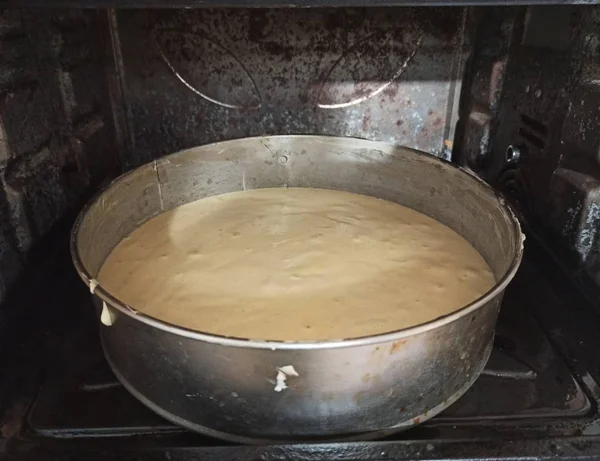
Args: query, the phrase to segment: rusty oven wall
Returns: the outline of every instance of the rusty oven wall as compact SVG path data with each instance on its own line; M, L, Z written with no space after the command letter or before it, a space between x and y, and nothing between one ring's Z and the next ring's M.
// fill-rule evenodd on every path
M178 149L221 140L266 134L326 134L358 137L406 145L448 158L453 140L464 61L469 45L465 28L466 8L373 8L321 9L207 9L185 10L126 10L113 12L111 27L124 110L119 125L125 144L124 167L129 168Z

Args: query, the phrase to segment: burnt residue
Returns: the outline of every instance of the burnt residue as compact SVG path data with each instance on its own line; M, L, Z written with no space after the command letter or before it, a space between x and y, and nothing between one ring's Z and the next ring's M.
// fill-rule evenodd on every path
M600 141L600 107L598 27L600 23L598 8L588 7L577 9L531 6L519 12L515 10L481 10L475 50L472 56L467 88L463 90L462 115L458 130L459 146L457 156L503 192L538 235L542 235L556 254L561 256L571 269L578 272L582 283L588 278L600 280L600 239L596 233L600 222L600 168L597 157ZM521 155L507 157L506 152L518 149Z
M389 351L390 355L394 354L400 351L403 346L407 343L407 339L402 339L394 342L392 344Z
M342 9L290 10L201 9L165 14L155 10L118 12L119 53L123 58L128 124L138 154L125 164L131 165L185 147L240 137L267 134L319 134L353 136L405 145L439 155L444 145L453 101L450 97L459 74L453 71L461 62L462 9L449 15L443 28L437 10L361 8ZM452 40L447 34L454 30Z
M57 10L50 13L27 11L0 13L0 46L3 51L0 60L0 129L2 133L0 145L0 206L3 222L0 238L0 301L19 273L21 265L37 242L52 229L56 222L90 191L117 170L117 157L105 79L104 58L98 46L104 38L98 15L80 10Z
M457 38L457 24L461 21L461 17L464 13L464 10L457 8L452 9L442 8L433 8L428 10L421 9L415 10L415 18L422 26L423 31L428 34L443 37L447 42L451 42Z
M193 93L211 103L228 109L247 110L259 109L261 105L261 97L252 76L241 61L231 52L220 44L218 40L202 32L189 33L185 34L178 30L159 29L153 32L154 40L162 59L174 77ZM203 63L203 68L200 73L189 63L198 62Z

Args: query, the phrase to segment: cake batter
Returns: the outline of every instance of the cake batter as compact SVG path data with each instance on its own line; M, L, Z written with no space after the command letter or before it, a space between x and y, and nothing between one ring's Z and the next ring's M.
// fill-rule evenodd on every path
M368 196L333 190L301 188L275 188L241 191L210 197L178 207L146 222L116 246L105 262L98 277L99 283L111 294L138 311L169 323L204 332L244 338L279 340L324 340L374 335L420 324L450 313L477 299L496 284L490 268L476 250L453 230L425 215L395 203Z

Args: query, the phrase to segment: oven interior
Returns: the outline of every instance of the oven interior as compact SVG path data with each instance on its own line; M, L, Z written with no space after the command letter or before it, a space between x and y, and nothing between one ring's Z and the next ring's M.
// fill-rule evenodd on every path
M443 6L371 6L300 8L146 8L154 2L140 2L140 8L73 7L41 8L32 1L32 7L0 9L0 353L0 455L22 459L249 459L348 459L557 457L572 458L600 454L599 382L600 376L599 300L600 260L600 7L592 5ZM527 236L525 262L505 295L491 361L472 389L448 410L421 426L381 441L245 447L186 432L150 412L120 387L103 358L89 292L76 276L68 252L69 231L75 215L92 194L120 173L180 149L228 139L269 134L321 134L365 138L411 147L462 165L482 177L505 195L520 217Z

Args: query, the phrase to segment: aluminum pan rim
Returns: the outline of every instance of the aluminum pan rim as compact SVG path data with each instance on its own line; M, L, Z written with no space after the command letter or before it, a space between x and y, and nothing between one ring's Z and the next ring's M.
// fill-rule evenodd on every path
M365 142L373 147L378 144L390 147L406 149L418 156L426 156L429 161L434 159L446 167L451 167L466 175L488 194L495 196L501 209L512 223L514 232L517 237L513 248L514 256L506 272L490 290L472 302L449 314L418 325L377 335L316 341L295 341L261 340L232 337L202 332L175 325L155 318L137 311L113 296L100 285L95 287L92 293L124 315L158 329L180 336L205 342L236 347L278 350L305 350L338 348L370 345L394 341L427 332L454 322L477 310L501 294L514 277L520 265L523 254L523 244L525 237L522 233L517 217L500 193L496 191L484 181L456 164L434 157L429 154L413 149L379 142L356 138L356 140ZM118 176L101 190L87 203L79 214L72 228L70 242L70 252L76 271L89 287L94 279L88 272L80 257L77 247L77 235L82 222L90 208L100 199L103 194L118 182L136 172L137 168ZM254 139L275 138L322 138L355 139L347 137L312 135L277 135L275 136L265 136L247 137L207 144L203 146ZM202 146L198 146L169 154L167 157L184 153Z

